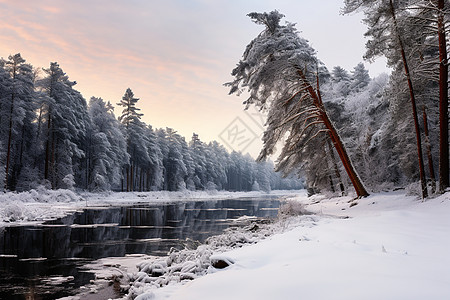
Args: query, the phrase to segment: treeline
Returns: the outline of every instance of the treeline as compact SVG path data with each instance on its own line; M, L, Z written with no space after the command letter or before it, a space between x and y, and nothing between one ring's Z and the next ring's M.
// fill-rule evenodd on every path
M295 178L285 179L275 172L272 162L257 163L249 156L236 152L228 153L224 147L216 142L203 143L195 133L189 143L172 128L155 129L141 121L142 115L136 105L138 100L128 88L118 105L124 109L116 119L113 104L92 96L88 103L74 87L76 82L70 80L57 63L51 63L49 68L44 68L42 75L22 58L20 53L0 61L0 160L2 169L0 178L4 178L4 190L19 191L28 190L41 185L54 189L64 188L97 191L117 190L121 191L180 190L187 189L191 190L220 189L240 191L302 188L301 182Z

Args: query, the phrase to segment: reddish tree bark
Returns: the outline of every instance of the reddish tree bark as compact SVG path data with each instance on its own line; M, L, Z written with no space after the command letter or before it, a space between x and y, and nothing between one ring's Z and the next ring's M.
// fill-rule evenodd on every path
M326 113L325 109L321 100L319 96L311 85L306 78L303 72L299 68L298 73L304 85L304 87L310 95L312 99L315 106L319 108L320 114L320 118L323 123L328 130L329 135L332 142L338 154L349 177L356 192L358 197L365 197L369 195L369 194L362 183L352 164L350 159L341 139L336 130L334 126Z
M394 23L394 28L397 38L399 45L406 77L409 90L411 104L416 136L419 167L419 171L422 191L422 198L426 198L428 196L426 184L426 180L425 175L421 142L421 138L417 113L416 103L414 91L406 56L404 48L403 42L398 31L397 19L396 18L395 11L392 0L390 0L390 10Z
M341 176L337 163L336 159L335 154L333 151L333 149L330 140L327 140L328 146L330 153L333 165L334 171L339 183L339 187L341 192L341 196L344 196L345 192L344 184L343 184Z
M425 141L427 153L429 169L430 176L432 188L432 193L434 193L436 189L436 179L434 169L433 161L430 142L429 135L428 125L427 116L426 110L424 105L423 110L423 117L424 127Z
M442 193L449 185L449 149L448 126L448 59L447 54L444 15L443 11L444 9L445 0L438 0L438 7L439 11L438 18L438 31L439 53L439 105L440 149L439 172L439 189Z

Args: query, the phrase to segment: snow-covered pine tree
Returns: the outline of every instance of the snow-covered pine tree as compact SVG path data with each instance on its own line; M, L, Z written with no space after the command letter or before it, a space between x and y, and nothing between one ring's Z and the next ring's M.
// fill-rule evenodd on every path
M203 150L204 151L205 163L205 172L206 170L205 176L206 174L205 179L204 186L208 186L211 190L213 186L215 190L216 188L217 190L217 184L219 180L218 179L220 171L218 170L219 168L216 161L214 152L209 143L207 146L206 144Z
M145 191L153 190L157 190L162 189L163 183L163 155L158 142L158 139L152 127L150 125L146 127L145 133L146 143L146 147L148 152L149 160L148 164L145 170L146 174L145 175Z
M73 121L69 123L69 128L72 132L71 140L74 145L70 150L73 173L74 179L76 186L87 189L86 154L89 146L87 142L87 133L91 131L91 125L92 127L91 119L88 112L87 102L79 91L76 90L72 87L69 91L70 98L66 98L71 102L67 103L66 107L68 111L65 116Z
M5 142L8 135L6 131L7 126L3 126L4 121L7 117L6 105L9 91L10 82L10 78L8 73L4 67L4 61L0 60L0 124L3 124L0 127L0 164L1 162L0 174L4 174L6 153L5 150ZM4 181L3 184L2 188L4 188Z
M219 189L224 189L227 184L227 176L226 172L227 166L229 162L229 157L228 153L225 148L216 141L213 141L208 144L208 148L210 149L210 153L212 153L214 164L215 165L214 170L215 170L214 175L214 182Z
M192 149L188 144L185 139L185 138L180 136L179 141L183 158L183 161L186 167L186 174L184 178L185 185L188 190L195 190L195 185L194 181L195 173L195 165L194 154L192 153Z
M124 95L119 103L117 103L118 106L122 106L123 108L121 115L118 118L121 123L125 125L127 129L131 124L136 122L141 119L141 118L143 114L138 112L141 110L135 106L139 100L139 98L134 98L134 94L130 88L127 88L127 89Z
M258 159L262 160L275 152L275 147L279 141L284 140L284 145L279 160L278 168L288 172L300 166L303 148L313 139L324 134L328 134L333 143L358 196L367 196L368 194L352 164L342 141L327 114L322 102L319 91L314 88L318 75L314 72L319 69L320 62L316 57L314 50L305 39L299 37L293 24L281 25L280 21L283 15L276 11L268 13L249 13L255 23L265 25L266 29L247 46L242 59L232 73L236 80L226 85L231 87L230 93L240 93L245 87L250 92L250 96L245 102L247 106L252 105L268 111L268 125L263 138L265 144Z
M398 67L399 60L400 61L404 72L405 78L408 88L412 114L415 130L417 154L422 193L423 198L427 197L427 191L422 149L422 143L417 109L415 89L412 80L410 61L407 56L405 43L407 30L405 21L408 17L408 1L379 0L346 0L345 3L344 13L350 13L362 9L365 14L365 21L369 28L365 35L371 38L366 44L367 51L365 57L371 59L383 54L388 58L388 62ZM396 57L396 59L391 58Z
M449 139L448 134L449 126L448 107L449 85L448 81L449 77L449 69L448 65L449 63L447 51L448 42L447 38L450 34L450 27L449 29L450 21L448 16L450 9L450 5L448 1L442 0L438 0L437 3L438 12L437 19L437 25L439 48L439 98L440 108L439 112L440 120L439 118L440 128L440 146L439 183L440 191L443 192L450 184L449 180L450 180L449 170L450 166L449 159Z
M194 163L194 174L192 179L196 189L204 189L207 181L206 177L206 165L205 150L205 146L203 142L199 138L198 134L193 133L193 135L190 142L189 141L189 146L191 150L191 155L193 159Z
M227 174L228 190L233 191L242 191L243 189L243 179L242 181L243 175L242 176L243 170L243 158L241 154L235 151L232 151L230 155L230 163L227 169Z
M2 60L2 66L4 67L3 78L2 104L0 107L0 112L1 116L0 120L2 129L4 130L2 143L5 147L5 189L11 190L15 190L20 177L27 178L27 173L31 172L31 163L32 159L30 150L33 146L33 139L35 127L34 122L34 104L33 100L34 94L34 75L32 66L26 63L19 53L14 55L10 55L7 60Z
M448 79L449 75L448 62L448 36L450 33L450 5L448 1L442 0L435 0L431 1L421 0L411 0L407 2L410 13L408 16L406 26L408 27L406 33L410 35L414 41L413 48L413 53L419 54L419 59L412 68L420 83L428 83L427 90L428 95L423 99L430 99L425 105L432 114L433 112L433 102L438 102L439 150L439 183L440 191L443 192L449 185L449 149L448 126ZM412 39L408 35L408 40Z
M143 166L150 164L150 159L144 134L146 125L142 122L140 120L143 114L138 112L141 110L135 106L139 99L140 98L135 98L134 94L130 88L128 88L121 100L117 105L124 107L120 116L119 117L119 121L123 124L127 143L127 150L130 157L129 165L128 163L124 169L126 180L126 191L133 191L142 189L142 183L141 179L143 172Z
M350 91L353 92L359 92L363 90L370 82L371 78L370 78L368 70L365 67L363 63L358 63L354 68L351 75Z
M337 92L337 96L339 97L343 97L347 96L350 92L351 86L350 88L351 82L351 77L347 70L339 66L335 66L331 71L331 75L332 81L335 86L335 91Z
M87 168L88 189L94 191L104 191L109 190L114 186L119 186L121 179L121 173L123 165L127 164L129 160L129 156L127 152L127 147L126 140L120 128L120 124L114 115L111 106L101 98L91 97L88 109L92 124L91 132L88 135Z
M44 164L44 179L50 182L51 187L55 189L60 188L72 188L76 184L83 186L85 170L84 164L86 145L86 135L90 126L90 119L87 110L87 103L80 93L72 88L76 83L69 80L67 76L56 62L51 62L49 69L43 69L46 75L43 79L39 80L37 84L45 94L41 106L41 110L43 115L40 119L40 130L44 132L40 134L45 155Z
M168 150L167 155L164 159L165 175L165 189L171 191L176 191L182 189L186 187L184 179L187 174L187 170L183 158L181 140L182 138L171 128L166 128L165 133L166 144Z
M271 172L274 172L273 168L273 164L270 163L266 161L262 161L264 162L258 162L256 165L256 180L258 183L259 189L266 192L271 192L270 177Z

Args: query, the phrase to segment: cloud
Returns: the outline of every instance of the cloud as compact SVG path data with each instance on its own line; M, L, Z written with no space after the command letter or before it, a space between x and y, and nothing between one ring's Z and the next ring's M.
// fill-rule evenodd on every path
M61 12L61 9L59 7L53 6L42 6L42 10L46 12L52 13L53 14L57 14Z

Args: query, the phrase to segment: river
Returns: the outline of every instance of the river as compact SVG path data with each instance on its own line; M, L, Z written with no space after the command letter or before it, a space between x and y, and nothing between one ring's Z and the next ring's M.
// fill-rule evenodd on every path
M218 200L209 200L127 206L107 207L89 207L60 219L50 221L37 225L22 225L0 228L0 299L37 299L42 300L59 298L75 294L78 288L89 283L95 277L91 272L87 272L83 266L97 259L108 257L121 257L132 254L144 254L156 256L165 256L172 246L181 249L193 240L201 243L210 236L222 233L224 229L235 224L235 220L243 216L251 216L259 218L273 218L277 216L280 202L276 196L268 195L264 197Z

